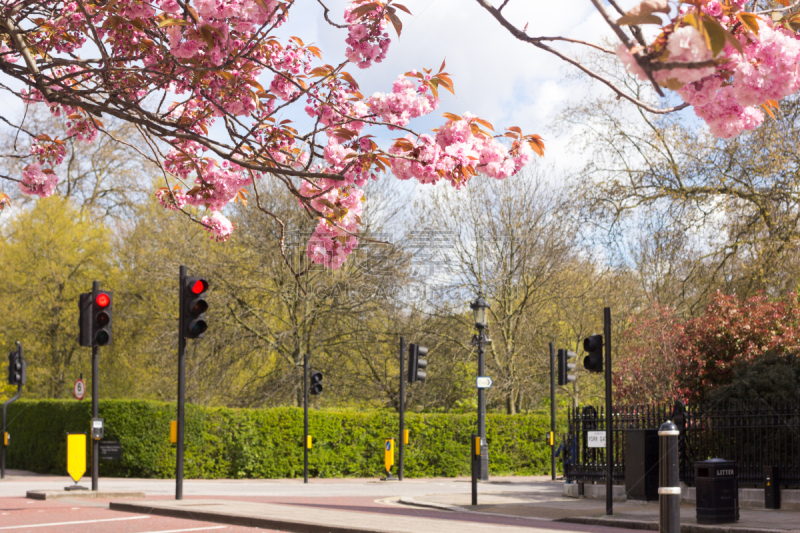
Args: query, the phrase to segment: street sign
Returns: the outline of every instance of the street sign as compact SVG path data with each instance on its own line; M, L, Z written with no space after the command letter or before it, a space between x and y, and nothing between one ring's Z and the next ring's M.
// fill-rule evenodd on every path
M78 400L82 400L85 396L86 389L84 381L81 378L75 381L73 389L74 397Z
M588 431L587 442L587 446L591 448L606 448L606 431Z
M121 460L122 456L122 449L121 444L117 441L103 440L99 442L99 458L102 460Z
M485 376L481 376L476 378L476 387L479 389L487 389L491 387L493 383L492 378Z

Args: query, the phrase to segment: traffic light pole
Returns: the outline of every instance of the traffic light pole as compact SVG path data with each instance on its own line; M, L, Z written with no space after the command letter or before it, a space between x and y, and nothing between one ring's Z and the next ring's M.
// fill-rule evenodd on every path
M398 480L403 481L404 461L404 439L405 435L404 428L405 402L405 384L406 378L404 369L405 351L405 344L404 337L400 336L400 340L399 357L400 373L399 377L400 381L399 386L399 455L398 472Z
M308 415L309 393L308 379L309 373L309 368L308 353L304 353L303 377L304 399L304 434L303 438L304 460L304 483L308 483L308 464L309 460L308 453L308 440L309 428Z
M99 407L98 403L99 397L99 347L95 344L92 348L92 415L93 419L99 418ZM99 440L92 438L92 491L98 491L99 481ZM92 294L97 294L100 290L98 281L93 281Z
M2 413L2 433L0 436L0 479L3 479L5 475L5 436L7 429L6 421L7 419L7 406L11 403L15 401L20 397L22 385L18 383L18 387L16 395L9 399L3 404ZM20 344L17 340L16 344L18 352L21 354L22 349Z
M605 364L605 372L606 420L606 515L613 515L613 470L614 462L613 429L612 383L611 334L611 310L607 306L604 310Z
M556 414L555 401L555 350L554 345L551 341L549 344L550 360L550 404L551 426L551 431L554 436L555 433L555 418ZM551 453L551 476L552 480L556 480L556 469L555 448L554 443L550 445Z
M177 410L177 433L176 466L176 500L182 500L183 490L184 428L185 402L185 338L183 329L184 319L184 280L187 275L187 267L181 264L179 272L179 334L178 357L178 387Z

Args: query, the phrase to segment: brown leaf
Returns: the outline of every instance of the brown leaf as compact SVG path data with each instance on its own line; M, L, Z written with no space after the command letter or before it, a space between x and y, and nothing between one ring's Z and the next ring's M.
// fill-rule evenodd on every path
M745 27L754 34L758 35L759 28L758 25L758 21L763 19L751 13L743 12L736 15L737 19L741 21L744 27Z
M660 25L664 22L658 17L652 14L658 12L667 14L671 11L667 0L644 0L630 10L616 22L621 25L642 24L656 24Z
M403 5L399 4L391 4L395 7L402 10L410 15L413 13L407 8Z
M393 25L398 37L400 36L402 29L402 22L396 14L391 11L387 10L385 16Z

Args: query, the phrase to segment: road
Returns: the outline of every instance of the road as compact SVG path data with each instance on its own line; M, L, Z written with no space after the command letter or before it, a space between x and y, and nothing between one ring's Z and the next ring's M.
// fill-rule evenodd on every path
M361 479L311 480L306 486L299 480L188 480L183 483L185 500L210 498L278 504L297 508L298 516L312 516L314 509L326 509L352 513L356 524L360 513L381 514L389 524L394 517L412 517L430 522L430 531L437 531L437 522L444 520L463 524L463 531L480 531L488 525L530 528L531 532L562 531L609 533L623 530L563 523L533 518L425 509L398 504L397 499L402 496L419 497L431 494L461 494L470 492L468 479L448 479L408 480L401 482L384 482ZM235 533L270 530L232 526L200 521L135 514L108 510L108 499L31 500L24 497L27 490L62 490L69 480L63 477L24 475L11 475L0 482L0 532L73 533L172 533L214 531ZM174 480L111 479L100 478L100 490L144 491L150 500L174 499ZM492 482L481 484L480 490L488 492L559 492L560 484L547 481L543 478L514 477L510 478L494 478Z

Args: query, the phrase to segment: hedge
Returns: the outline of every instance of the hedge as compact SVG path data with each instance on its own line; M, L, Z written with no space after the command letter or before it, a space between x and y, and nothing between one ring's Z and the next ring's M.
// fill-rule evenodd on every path
M186 405L185 478L289 478L303 476L302 431L302 408L245 409L216 408ZM361 413L311 410L310 415L310 433L313 437L309 471L312 477L372 477L382 473L384 439L396 435L398 420L396 412L378 411ZM100 416L105 419L105 439L120 441L123 451L122 461L101 461L101 475L111 477L174 478L175 448L169 442L169 426L176 413L175 404L151 401L107 400L99 403ZM17 401L9 406L10 445L7 449L7 467L42 473L66 475L66 432L89 431L91 412L90 402L42 400L38 401ZM410 441L405 454L405 475L409 477L444 477L469 475L468 442L476 427L476 415L428 414L406 414L406 428L410 430ZM487 418L487 438L490 448L490 470L493 475L507 474L530 475L549 473L549 451L543 436L549 428L549 415L539 413L513 416L489 414Z

